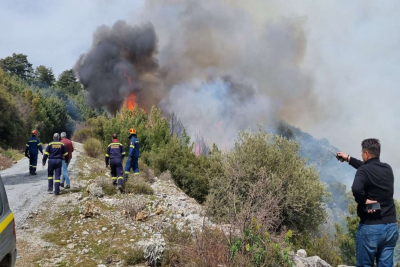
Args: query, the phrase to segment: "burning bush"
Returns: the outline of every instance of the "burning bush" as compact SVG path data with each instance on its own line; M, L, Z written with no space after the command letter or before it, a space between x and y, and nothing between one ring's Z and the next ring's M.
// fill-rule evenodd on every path
M325 221L325 213L322 200L325 194L324 186L319 180L318 173L311 167L307 166L307 162L300 157L298 143L279 136L273 136L261 130L257 132L241 132L236 142L234 150L225 154L216 153L213 160L222 166L222 173L209 172L211 191L208 200L211 214L215 217L233 223L240 229L245 229L250 222L252 218L257 218L265 231L278 230L287 227L298 232L317 229L317 226Z

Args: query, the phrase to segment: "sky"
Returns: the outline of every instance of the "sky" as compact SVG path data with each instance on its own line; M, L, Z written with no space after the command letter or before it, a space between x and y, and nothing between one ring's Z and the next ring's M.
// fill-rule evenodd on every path
M266 21L294 17L301 19L308 40L301 68L312 76L313 88L321 107L319 116L294 117L289 114L282 116L285 120L318 138L325 138L341 150L360 158L360 144L363 139L371 137L380 138L382 145L382 160L392 165L396 174L400 174L400 154L397 150L400 127L400 89L400 32L397 27L400 23L400 2L391 0L383 1L360 0L356 1L333 0L319 1L307 0L303 1L289 0L246 1L246 6L240 0L229 0L230 4L245 9L255 20ZM15 53L27 53L29 61L35 66L42 65L51 67L57 76L64 70L72 68L81 54L86 52L91 46L93 32L102 24L111 25L116 21L121 19L133 24L155 19L143 11L145 2L118 0L113 1L97 0L76 0L62 1L40 0L35 1L4 0L0 2L0 22L2 33L0 39L0 59ZM168 31L163 31L163 35L168 35ZM160 36L161 44L164 36ZM167 30L169 25L163 25Z

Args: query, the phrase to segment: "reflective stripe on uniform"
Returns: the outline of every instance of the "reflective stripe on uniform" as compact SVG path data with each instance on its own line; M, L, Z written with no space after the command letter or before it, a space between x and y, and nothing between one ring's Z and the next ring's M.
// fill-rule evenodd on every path
M57 182L60 183L60 180L55 180L56 184Z
M137 173L134 173L134 175L139 175L139 172L135 172Z
M32 165L30 165L30 167L35 168L38 166Z
M29 147L28 143L27 145L26 143L26 147Z
M135 141L135 143L139 143L139 141Z
M68 152L64 153L64 156L67 156L68 154Z
M38 146L42 144L40 143L37 144Z
M135 148L135 146L134 145L130 145L131 148Z
M37 142L37 140L29 140L29 142Z
M118 178L116 177L112 177L113 180L116 180Z
M126 153L127 152L123 152L122 155L125 155Z
M105 157L109 157L109 154L105 154Z
M122 177L118 177L118 180L122 180L124 178Z
M53 179L53 177L48 177L48 180Z
M129 171L125 171L125 174L129 174L130 172Z
M12 212L1 222L0 223L0 234L2 233L7 226L11 223L14 218L14 216Z
M49 152L45 152L44 154L46 155L50 155Z
M107 146L115 145L119 145L124 146L120 143L111 143Z
M64 145L62 142L53 142L49 143L49 145L57 144Z

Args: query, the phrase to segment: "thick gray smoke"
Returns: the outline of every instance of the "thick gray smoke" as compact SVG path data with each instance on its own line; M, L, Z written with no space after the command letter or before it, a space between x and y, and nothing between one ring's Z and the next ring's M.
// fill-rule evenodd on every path
M90 51L80 57L75 67L76 71L81 82L89 91L89 100L92 105L98 107L106 107L109 112L113 114L119 109L126 98L131 92L135 92L137 101L146 105L146 96L143 96L144 92L150 95L155 86L150 86L149 76L158 70L158 63L155 57L157 50L157 39L154 27L150 24L146 24L140 27L134 27L129 25L123 21L118 21L112 27L104 26L98 28L93 37L93 43Z
M272 125L282 116L294 119L300 116L306 116L311 120L318 120L322 112L313 112L319 107L313 92L313 78L301 69L301 64L307 45L302 18L283 18L266 21L257 21L242 8L238 8L238 4L224 1L194 1L172 0L170 1L149 1L141 17L149 24L133 27L119 20L112 28L103 25L95 32L91 50L81 57L76 67L80 80L89 90L89 99L93 105L106 107L112 114L119 109L130 92L134 92L139 106L147 108L152 105L160 106L165 113L176 112L192 136L201 132L209 144L216 143L224 148L230 147L239 130L257 127L257 123L265 125ZM126 70L132 82L129 86Z

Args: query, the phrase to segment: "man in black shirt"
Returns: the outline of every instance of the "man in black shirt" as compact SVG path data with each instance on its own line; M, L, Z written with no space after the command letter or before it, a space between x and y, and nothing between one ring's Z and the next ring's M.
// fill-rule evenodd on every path
M356 239L356 250L357 266L374 266L375 258L378 266L393 266L393 254L399 234L396 218L396 211L393 197L394 187L394 177L392 169L388 164L380 162L380 155L381 147L378 139L367 139L362 142L362 162L340 151L337 155L341 157L357 170L352 187L353 194L357 203L357 213L360 218L360 223L357 230ZM373 204L380 203L380 209L374 210L367 210L367 204Z

